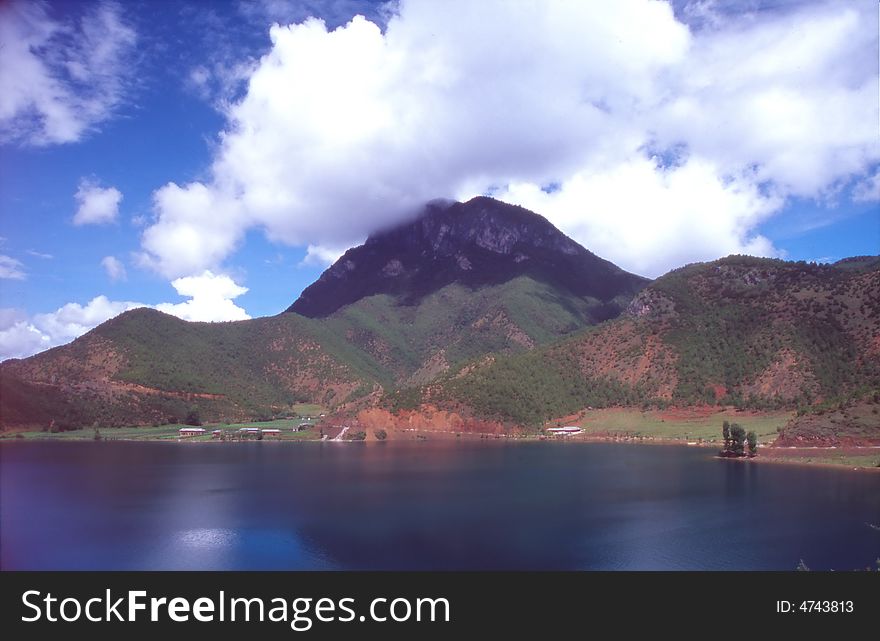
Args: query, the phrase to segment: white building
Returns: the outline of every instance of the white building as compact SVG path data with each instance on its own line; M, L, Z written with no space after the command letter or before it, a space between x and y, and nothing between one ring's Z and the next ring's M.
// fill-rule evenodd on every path
M566 426L564 427L556 427L546 428L546 431L552 435L564 435L562 436L577 434L583 432L582 428L575 426Z

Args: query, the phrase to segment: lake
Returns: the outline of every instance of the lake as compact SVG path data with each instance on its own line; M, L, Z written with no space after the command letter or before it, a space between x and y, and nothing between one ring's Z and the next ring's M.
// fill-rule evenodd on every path
M714 460L712 450L691 447L602 443L447 441L367 443L263 443L7 442L0 444L0 563L3 569L379 569L752 570L793 570L802 558L811 569L855 569L872 563L880 554L880 532L866 525L880 523L880 475L869 472Z

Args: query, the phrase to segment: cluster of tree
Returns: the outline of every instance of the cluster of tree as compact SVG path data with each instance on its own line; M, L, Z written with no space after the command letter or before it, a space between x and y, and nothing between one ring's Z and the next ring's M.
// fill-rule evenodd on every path
M724 441L724 448L719 454L724 457L741 457L746 456L746 445L748 448L748 456L753 457L757 455L757 437L755 431L750 431L746 432L744 428L736 422L732 424L725 420L722 426L722 433Z
M812 267L738 258L720 260L712 271L700 266L682 268L664 276L650 286L672 300L678 313L664 339L678 354L676 365L678 383L674 399L677 404L714 403L759 409L774 409L793 406L792 389L783 397L760 398L737 393L737 388L751 380L778 358L781 349L795 350L809 371L806 381L814 377L819 389L802 390L800 396L820 394L825 397L847 392L862 384L876 385L880 380L880 368L872 361L863 362L859 357L859 346L852 335L855 308L873 309L874 297L842 270L828 266ZM728 393L716 400L713 387L721 384ZM798 298L795 293L815 290L815 297ZM797 403L809 404L810 398L798 398ZM754 302L749 298L764 289Z
M425 390L421 387L406 387L387 392L383 396L381 402L382 406L392 412L397 412L405 410L414 410L418 408L422 401Z

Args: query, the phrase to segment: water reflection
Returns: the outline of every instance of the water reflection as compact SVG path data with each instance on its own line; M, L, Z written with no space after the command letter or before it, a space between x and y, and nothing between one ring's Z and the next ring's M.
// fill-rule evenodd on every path
M517 569L793 569L801 557L813 568L860 568L880 554L880 537L863 523L880 521L879 476L838 470L763 466L711 459L711 452L697 448L599 444L433 442L300 444L273 443L183 444L109 442L105 443L5 443L0 446L0 560L3 568L208 569Z

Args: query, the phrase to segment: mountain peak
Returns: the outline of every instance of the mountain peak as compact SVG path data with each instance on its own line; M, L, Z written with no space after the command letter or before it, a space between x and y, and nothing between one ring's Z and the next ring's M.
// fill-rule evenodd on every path
M365 244L386 243L393 240L405 243L418 239L425 243L433 255L442 256L453 254L470 245L498 254L509 255L518 244L552 248L566 254L574 254L584 249L557 229L543 217L519 206L501 202L488 197L480 196L463 203L436 201L428 204L416 220L370 236Z
M543 217L524 208L485 197L477 197L465 202L434 201L426 205L418 219L372 234L363 245L349 250L308 287L288 310L310 317L323 317L366 296L388 294L396 296L402 304L411 304L449 284L460 283L474 288L501 283L523 275L551 284L577 296L589 297L608 304L620 294L630 296L647 282L594 255L566 236Z

